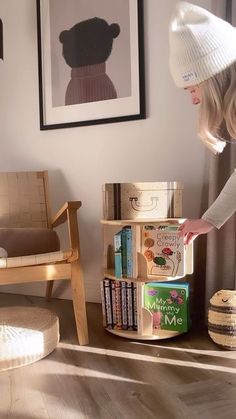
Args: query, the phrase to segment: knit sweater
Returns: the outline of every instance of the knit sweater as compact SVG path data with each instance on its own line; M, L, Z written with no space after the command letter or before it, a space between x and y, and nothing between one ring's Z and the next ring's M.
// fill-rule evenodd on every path
M117 98L117 93L115 88L110 78L106 73L106 68L105 63L99 63L101 64L90 65L76 68L72 68L71 73L71 79L66 90L65 103L67 105L79 104L84 103L105 100L113 99Z
M236 168L230 178L229 178L221 192L215 201L203 215L202 218L210 223L219 229L233 214L236 210Z

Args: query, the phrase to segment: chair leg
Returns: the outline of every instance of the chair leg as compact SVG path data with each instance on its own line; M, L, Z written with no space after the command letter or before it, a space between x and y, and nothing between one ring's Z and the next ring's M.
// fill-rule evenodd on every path
M46 292L46 300L49 301L50 301L52 294L53 285L54 281L47 281Z
M72 294L74 311L76 323L77 333L80 346L81 345L85 345L89 343L87 317L86 311L85 294L83 276L80 264L80 261L76 261L71 263L71 280Z

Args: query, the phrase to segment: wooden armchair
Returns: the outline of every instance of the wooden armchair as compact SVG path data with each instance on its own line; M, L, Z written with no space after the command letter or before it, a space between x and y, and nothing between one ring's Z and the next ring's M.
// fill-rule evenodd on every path
M80 344L84 345L88 344L88 333L83 276L80 261L80 251L77 212L81 205L81 201L66 202L56 215L52 218L50 212L48 184L48 173L45 171L41 172L18 172L0 173L0 228L45 228L52 229L67 221L70 247L66 252L62 250L46 253L14 257L0 258L0 285L21 283L39 281L47 281L47 285L46 296L48 300L51 297L54 280L67 279L71 281L73 303L78 339ZM4 247L1 242L0 247Z

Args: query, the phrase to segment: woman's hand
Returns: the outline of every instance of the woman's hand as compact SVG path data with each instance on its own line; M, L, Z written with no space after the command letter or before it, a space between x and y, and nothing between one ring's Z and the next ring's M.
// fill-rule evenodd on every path
M192 243L197 236L201 234L205 234L211 231L214 227L212 224L202 219L196 219L194 220L188 219L180 226L178 230L180 238L181 237L183 237L185 245L190 244Z

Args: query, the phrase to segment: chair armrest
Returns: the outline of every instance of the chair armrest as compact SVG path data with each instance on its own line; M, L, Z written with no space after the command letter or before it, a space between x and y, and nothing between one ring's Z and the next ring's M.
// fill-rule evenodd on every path
M68 260L68 262L73 262L78 260L80 255L79 234L77 216L77 210L82 206L81 201L70 201L65 203L55 216L52 221L52 228L56 227L63 223L67 220L68 222L68 228L70 247L72 250L72 256Z
M51 222L53 228L58 226L63 223L68 219L68 212L75 211L76 211L82 206L81 201L68 201L62 206L60 210L56 213Z

